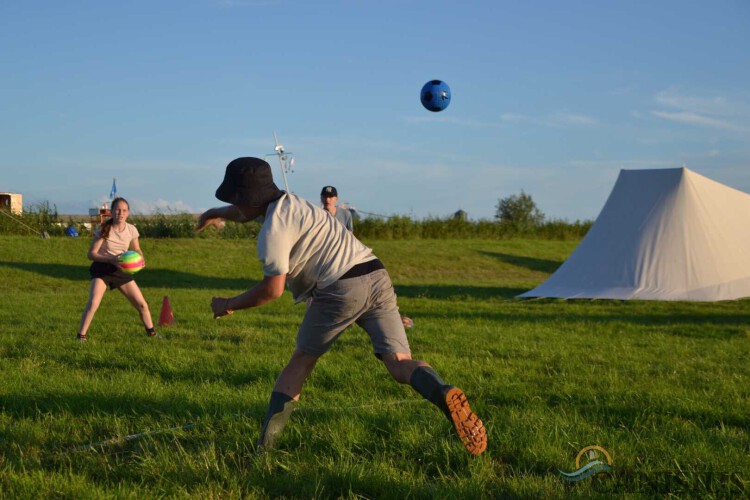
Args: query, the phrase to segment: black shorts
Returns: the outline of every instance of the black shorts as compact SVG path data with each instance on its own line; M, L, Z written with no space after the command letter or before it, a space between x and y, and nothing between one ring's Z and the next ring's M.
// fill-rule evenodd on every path
M108 285L110 290L116 289L134 280L133 276L122 271L119 267L112 264L100 262L93 262L89 270L92 279L96 278L100 278Z

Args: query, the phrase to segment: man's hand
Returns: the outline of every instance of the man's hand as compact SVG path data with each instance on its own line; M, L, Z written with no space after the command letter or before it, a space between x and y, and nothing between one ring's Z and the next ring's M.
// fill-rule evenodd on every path
M233 314L233 310L228 308L229 300L228 298L218 297L212 297L211 307L214 315L214 319L218 319L220 317Z
M195 231L199 232L209 226L213 226L219 229L224 228L224 221L227 220L242 223L248 222L248 218L238 206L232 205L227 205L222 207L212 208L206 211L200 215ZM260 209L254 209L259 212Z
M264 276L263 280L252 288L243 293L232 298L216 297L212 298L211 306L215 319L227 315L233 314L234 310L241 310L253 307L258 307L274 300L281 296L285 288L286 274L274 276ZM230 300L232 305L230 308Z
M203 213L200 217L195 229L196 232L200 232L209 226L213 226L217 228L217 229L221 229L225 226L225 222L223 218L214 216L210 212L210 210Z

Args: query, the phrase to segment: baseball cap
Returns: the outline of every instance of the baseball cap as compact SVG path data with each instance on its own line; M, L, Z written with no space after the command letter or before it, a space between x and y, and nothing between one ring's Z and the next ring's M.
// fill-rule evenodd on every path
M321 192L321 196L332 197L338 197L337 190L334 186L324 186Z

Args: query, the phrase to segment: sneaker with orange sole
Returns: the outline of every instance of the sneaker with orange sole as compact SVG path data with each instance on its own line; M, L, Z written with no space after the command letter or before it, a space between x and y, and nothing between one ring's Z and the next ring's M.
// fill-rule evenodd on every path
M464 447L473 455L478 455L484 452L487 446L487 438L486 431L482 422L471 410L467 399L463 391L456 387L452 387L447 388L443 395L448 412L448 415L453 424Z

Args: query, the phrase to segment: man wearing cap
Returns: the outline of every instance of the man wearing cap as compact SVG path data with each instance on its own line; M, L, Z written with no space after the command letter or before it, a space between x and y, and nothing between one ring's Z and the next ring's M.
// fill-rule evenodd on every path
M338 198L337 189L333 186L323 186L320 196L322 208L328 212L346 227L349 231L353 231L353 222L351 212L348 210L343 209L339 210L337 206ZM401 315L400 317L405 328L412 328L414 324L413 320L406 316Z
M337 208L338 198L337 189L333 186L328 185L322 188L320 197L322 206L323 209L328 212L334 217L350 231L353 231L353 224L351 212L348 210Z
M471 410L463 391L445 383L427 363L412 358L389 275L378 258L349 231L320 208L292 194L279 190L273 181L270 166L262 159L245 157L234 160L227 166L223 182L216 191L216 198L231 205L210 209L201 215L196 228L199 232L209 225L220 226L224 219L240 222L264 219L257 240L257 254L263 266L264 278L256 286L234 297L213 297L211 307L215 318L226 316L237 310L259 306L277 299L287 286L298 304L313 296L297 334L296 347L289 361L276 380L258 441L260 449L269 449L287 421L299 397L304 383L319 359L348 326L356 322L370 337L375 354L397 382L411 385L418 393L441 409L452 423L465 448L472 454L481 454L487 446L486 431L481 421Z

